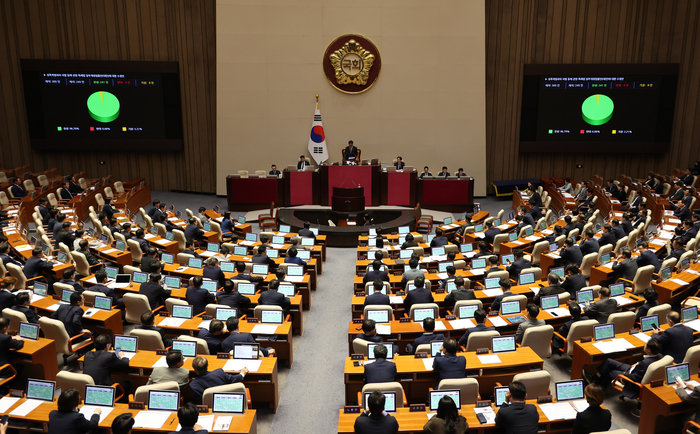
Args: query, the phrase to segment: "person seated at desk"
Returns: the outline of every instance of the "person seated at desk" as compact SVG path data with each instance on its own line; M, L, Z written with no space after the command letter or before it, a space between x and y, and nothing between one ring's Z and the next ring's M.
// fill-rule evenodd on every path
M587 285L585 276L581 275L579 267L575 264L571 264L566 267L566 276L560 286L574 298L576 293Z
M22 263L16 260L9 255L10 250L10 246L8 242L4 242L0 244L0 260L2 260L2 263L5 267L9 263L16 265L21 268L24 267Z
M371 270L366 272L365 276L363 278L363 284L366 284L368 282L378 280L389 282L389 276L387 271L383 270L381 261L375 259L371 265Z
M442 289L446 289L449 282L451 282L455 280L455 276L456 270L454 266L450 265L446 267L446 272L447 276L445 279L441 279L439 283L439 288ZM451 262L454 262L454 259L452 259Z
M696 387L692 384L683 382L676 380L675 391L683 403L695 406L700 406L700 388ZM700 408L698 408L695 413L694 421L700 424ZM690 390L689 394L686 389Z
M692 220L688 219L688 220L683 221L683 228L685 232L682 237L683 243L687 245L689 241L695 238L698 232L698 228L694 224Z
M497 295L490 307L490 311L496 311L500 310L502 300L506 297L514 295L511 291L511 284L510 280L506 278L502 278L499 283L501 289L504 294Z
M305 247L300 245L300 239L298 235L295 235L291 236L288 242L291 246L287 248L286 254L290 253L289 252L292 248L296 248L298 250L310 250ZM379 231L378 229L378 233L379 235Z
M432 173L430 172L429 171L429 167L425 165L424 170L422 174L421 172L420 179L422 179L426 177L433 177Z
M154 247L149 247L144 253L141 259L141 264L140 268L142 272L151 273L157 272L161 269L164 264L160 261L159 256L159 250Z
M282 173L276 168L278 167L274 164L272 164L271 167L271 169L268 174L271 175L278 176Z
M192 279L192 286L189 286L186 291L186 299L187 303L193 306L193 315L197 315L205 311L206 305L215 300L215 295L206 289L202 288L203 280L202 276L194 276Z
M176 225L172 224L168 217L167 212L165 209L165 204L160 204L163 208L163 212L159 214L153 222L156 223L160 223L164 225L167 232L179 231L183 232L182 228Z
M111 386L113 382L110 375L114 370L127 370L129 367L129 357L123 357L122 351L110 352L111 342L111 337L107 334L101 334L95 339L94 344L95 350L84 354L83 373L92 377L96 385ZM125 380L119 382L125 392L122 401L128 401L128 394L131 388L131 383Z
M423 429L424 433L437 434L465 434L469 428L468 424L464 416L460 415L454 400L448 396L443 396L438 403L437 413L424 425Z
M484 278L487 278L491 272L505 271L503 269L499 268L498 263L499 261L497 256L490 254L489 255L488 260L488 264L489 268L484 272Z
M405 166L405 164L401 156L397 156L396 160L393 164L397 171L399 170L403 170Z
M228 306L233 309L237 309L240 317L240 307L250 305L250 299L246 296L239 293L235 288L234 282L228 279L224 283L223 289L224 290L216 293L216 303Z
M182 367L184 364L182 353L181 351L170 350L165 359L168 367L158 367L154 368L148 380L147 385L157 384L172 381L176 381L180 387L186 387L189 383L189 370Z
M135 423L131 413L124 413L114 418L111 425L111 434L132 434L132 429Z
M219 253L211 257L215 259L220 262L231 262L228 259L230 253L229 249L225 246L220 246L219 251Z
M178 420L181 427L180 431L174 431L168 434L208 434L208 431L201 426L198 422L199 412L196 405L190 402L187 402L178 409Z
M676 208L673 212L674 216L682 221L686 220L691 219L692 215L691 210L690 212L689 204L686 202L679 201L678 204L678 208Z
M149 248L149 244L147 240L145 240L145 233L143 229L140 228L136 230L135 235L135 241L138 242L140 248L142 252L143 253L147 252Z
M15 300L16 296L13 292L15 288L16 283L18 279L12 276L2 278L0 282L0 316L2 316L2 310L6 308L10 308L15 305Z
M151 273L149 276L149 281L140 285L139 294L145 295L148 299L151 310L153 310L164 305L165 299L171 296L172 291L164 289L161 283L162 277L161 273Z
M186 240L191 241L196 241L200 243L205 243L206 239L204 236L205 232L198 227L195 217L191 217L188 221L188 223L185 229L185 236Z
M364 319L361 327L362 333L355 335L355 338L365 340L374 343L383 343L383 337L377 334L376 325L376 321L369 319Z
M616 241L621 239L625 237L626 235L623 228L621 227L620 222L618 219L615 218L611 220L611 230L612 232L615 236Z
M585 381L590 384L596 383L605 389L619 375L623 375L633 382L639 383L643 378L649 366L663 357L661 353L661 345L655 337L651 337L644 347L644 359L633 365L626 364L618 361L613 358L609 358L596 368L596 373L593 375L583 370L582 374ZM636 385L626 381L621 395L631 399L635 399L639 396L640 390Z
M532 206L530 210L526 211L532 217L535 222L539 221L543 216L542 212L539 206ZM539 194L535 192L534 194ZM533 228L534 230L534 225Z
M528 260L524 259L524 253L522 249L515 249L513 252L515 262L507 261L506 269L511 277L517 278L524 269L532 267L531 262Z
M523 226L516 229L517 233L519 234L520 229L523 227L528 225L535 229L536 223L534 217L529 213L527 208L523 207L519 207L519 211L518 209L519 214L522 218Z
M27 192L22 185L21 180L17 177L13 177L8 180L8 183L11 185L10 190L12 194L15 198L22 198L27 196Z
M414 354L419 345L428 344L433 341L445 340L444 334L440 333L436 334L434 333L435 325L435 320L432 318L425 318L422 323L424 331L424 333L420 336L414 340L413 344L407 344L406 348L409 354Z
M128 240L133 238L133 236L131 232L132 224L129 222L127 222L122 224L119 232L128 242Z
M515 336L517 344L522 343L525 332L528 328L546 325L544 320L536 319L539 314L540 310L537 304L529 303L526 307L527 314L528 320L519 324ZM550 276L551 279L551 273Z
M291 300L285 295L278 292L280 281L274 278L268 285L268 290L261 293L258 300L258 305L274 305L279 306L286 312L290 311L291 304Z
M404 289L408 282L416 279L416 278L424 276L426 270L419 268L419 259L412 257L409 261L409 270L405 271L402 277L401 281L401 285Z
M674 237L672 244L672 252L668 255L667 259L674 258L679 262L682 255L686 251L681 237Z
M386 398L382 392L375 391L370 394L368 401L368 409L365 409L355 421L354 426L354 434L393 434L397 433L399 429L399 425L395 417L389 414L384 411Z
M493 226L493 221L487 221L485 224L486 230L484 233L484 237L483 241L489 244L493 244L495 236L501 233L501 230Z
M583 255L579 246L575 244L574 240L571 238L566 238L563 249L560 252L560 258L564 260L567 266L573 264L579 267L581 266Z
M415 241L415 237L410 233L406 235L405 240L401 247L402 250L407 249L411 247L419 247L418 243L416 242Z
M354 142L350 139L347 146L343 149L342 154L344 161L354 161L358 160L361 152L358 148L354 146Z
M233 278L236 280L246 280L255 283L262 281L265 278L262 276L253 276L246 271L246 263L242 262L236 262L236 270L238 274Z
M443 346L433 359L433 370L438 374L438 383L444 379L456 379L465 378L466 372L466 358L463 356L457 356L458 344L456 340L452 338L444 340Z
M307 264L307 262L297 257L298 253L297 247L293 247L289 249L285 258L284 263L293 264L303 266L305 267Z
M185 244L185 248L186 249L181 252L183 253L191 255L195 258L201 259L201 256L197 253L195 248L194 247L194 243L191 241L186 241Z
M437 174L437 177L443 177L445 178L450 176L450 174L448 171L446 166L443 166L441 170L442 171Z
M47 234L51 234L53 233L53 229L57 222L57 218L59 214L59 209L53 208L49 210L50 216L48 221L46 230Z
M223 287L226 279L224 272L220 269L219 259L212 257L205 261L205 266L202 270L202 277L206 279L212 280L217 282L217 288Z
M309 163L304 155L301 155L297 164L297 169L298 171L302 171L306 170L307 166L309 166Z
M370 296L370 294L366 295L365 300L363 306L378 305L384 306L385 305L390 305L390 296L385 294L381 292L384 287L384 281L377 279L373 281L373 285L374 291Z
M574 194L574 189L571 183L571 179L569 178L565 178L563 186L559 188L559 192L566 193L572 195Z
M687 351L693 344L693 330L681 323L680 316L678 312L671 310L666 317L669 328L665 330L657 328L652 336L656 338L662 347L665 354L673 357L676 364L682 363Z
M76 194L81 193L85 190L76 182L75 176L69 175L67 175L64 179L65 181L69 183L68 188L71 193L75 195Z
M27 292L20 292L15 296L13 295L14 302L14 306L11 307L12 309L25 315L27 322L34 324L39 324L39 316L30 306L31 299L31 295ZM5 307L2 298L0 298L0 306L3 310ZM5 280L10 279L16 279L13 277L8 278L3 279ZM3 287L3 292L5 289ZM2 312L1 308L0 312Z
M602 228L602 235L598 242L600 248L606 245L611 245L614 247L617 241L616 235L612 231L612 227L609 223L605 223Z
M425 288L425 280L424 276L417 276L414 280L415 289L408 291L404 299L404 305L406 312L410 312L411 306L415 304L431 303L435 302L431 291Z
M257 343L250 333L243 333L239 332L239 319L235 317L229 317L226 321L226 328L230 334L221 343L222 352L232 352L235 343L248 343L255 344ZM262 353L264 357L275 356L276 352L273 348L264 348L260 345L259 349Z
M638 269L638 261L631 259L632 253L627 246L621 249L620 253L612 265L612 270L617 273L619 273L619 278L616 280L625 279L622 281L625 287L630 287L634 279ZM601 286L607 286L612 283L615 283L616 279L610 279L600 283Z
M586 302L584 313L592 319L596 320L601 324L607 323L609 316L613 313L617 312L618 305L615 299L610 298L611 293L609 287L604 287L600 289L599 294L600 299L592 303L590 302Z
M306 221L303 224L303 228L299 230L298 234L300 237L311 238L316 238L315 233L310 230L311 224L310 222Z
M220 368L210 372L208 370L208 361L205 357L197 356L192 363L192 367L197 377L190 382L190 389L197 404L201 406L203 392L209 388L238 382L242 382L249 370L245 367L241 369L240 374L231 375L226 373Z
M552 234L545 237L545 238L549 244L556 243L556 239L563 235L563 228L562 226L557 224L553 228L553 232Z
M600 249L599 241L594 238L594 233L592 229L589 229L585 231L583 239L580 244L580 250L582 255L586 255L592 253L598 253Z
M557 295L567 292L560 284L561 284L559 276L555 273L548 273L547 279L549 286L540 289L540 290L533 298L533 303L539 305L541 298L546 296Z
M140 318L142 324L136 325L135 329L139 329L146 330L155 331L159 333L162 341L165 348L172 346L172 339L168 338L163 329L154 325L155 315L152 311L147 311L142 314Z
M435 236L432 240L430 244L430 248L445 246L449 244L449 240L443 235L443 232L441 228L437 228L435 231Z
M505 403L496 414L495 421L496 426L501 427L503 434L538 434L539 411L535 405L526 403L527 395L527 388L522 382L514 381L509 384L509 389L505 397Z
M235 227L235 223L231 219L231 211L226 211L223 216L221 224L221 228L222 232L224 238L229 238L233 235Z
M373 224L371 216L369 213L363 215L363 222L364 220L363 226L370 226Z
M463 168L459 168L457 173L456 174L456 175L458 179L468 176L465 173Z
M567 238L569 233L569 232L574 229L575 229L575 226L570 215L567 215L564 217L565 225L563 229L563 233Z
M386 346L382 345L376 345L373 350L375 361L369 365L366 361L364 364L364 384L377 383L395 382L397 378L397 371L396 364L391 361L386 360L388 353Z
M155 198L152 202L152 208L151 208L147 211L147 215L153 219L155 214L159 213L159 210L160 200L156 199Z
M592 205L594 197L592 188L586 191L586 195L584 200L580 202L574 212L578 214L583 213L583 212L588 210Z
M204 340L207 343L209 354L214 355L222 351L222 343L221 338L224 331L224 322L214 319L210 323L208 329L200 327L197 337Z
M50 218L50 206L47 198L42 196L39 200L39 211L42 218L42 224L44 225L48 224L48 222Z
M110 197L106 197L105 196L104 201L105 202L102 211L103 215L104 214L108 221L111 221L115 214L119 212L117 209L112 207L111 204L112 198Z
M611 426L611 412L601 407L605 398L605 390L597 384L588 384L584 390L585 399L589 405L587 409L581 412L577 413L576 419L574 423L572 434L589 434L593 432L607 432Z
M658 298L658 294L656 290L650 287L643 292L643 296L645 300L645 304L638 308L636 314L636 323L640 322L642 317L647 316L648 312L651 308L659 305Z
M84 289L79 282L78 283L75 279L76 270L72 268L66 269L63 273L63 278L59 282L59 283L71 286L76 292L81 293L85 290Z
M16 377L10 383L3 386L3 389L8 386L16 386L25 367L21 361L14 360L13 362L12 352L23 348L24 344L24 338L17 336L11 336L7 334L7 329L10 323L9 318L0 318L0 367L10 363L17 373ZM0 371L0 375L4 378L8 377L12 374L8 367L2 371Z
M123 305L123 299L117 297L115 290L106 286L108 279L107 273L103 270L100 270L95 273L95 279L97 284L91 287L90 290L96 292L101 292L106 296L112 298L112 306Z
M625 212L622 216L622 221L620 222L620 226L625 234L625 236L628 236L634 229L630 220L631 220L630 214Z
M118 222L116 218L112 217L113 218L109 219L109 223L108 227L107 227L113 236L117 233L120 233L120 228L118 224ZM167 229L170 230L172 229Z
M57 409L50 411L48 421L48 434L63 434L67 433L76 434L85 434L91 432L97 428L102 410L100 407L96 407L89 420L77 409L81 402L80 392L77 389L73 388L62 392L57 401Z
M473 256L473 259L477 259L481 257L488 256L492 256L493 252L491 251L490 246L489 244L482 240L478 242L477 247L478 245L478 249L477 253Z
M58 234L61 229L63 229L63 225L66 221L66 215L62 213L59 213L56 217L55 221L51 230L52 236L50 240L55 241Z
M466 300L476 300L475 294L473 290L469 289L471 282L461 276L454 277L454 282L456 287L453 291L449 292L445 298L444 305L450 309L454 309L455 304L459 301Z
M53 279L53 275L52 271L54 263L54 260L46 260L43 252L41 248L34 248L32 251L32 256L28 258L23 270L27 279L43 276L48 280Z
M198 212L197 217L199 218L202 223L209 222L210 222L210 218L207 216L206 211L206 207L201 206L198 208Z
M578 303L574 302L569 302L568 307L570 314L572 318L565 323L558 329L557 334L564 338L567 338L569 331L574 323L584 320L588 320L590 318L581 315L581 309ZM565 344L562 338L556 335L554 335L552 339L552 344L555 350L557 350L561 353L563 351Z

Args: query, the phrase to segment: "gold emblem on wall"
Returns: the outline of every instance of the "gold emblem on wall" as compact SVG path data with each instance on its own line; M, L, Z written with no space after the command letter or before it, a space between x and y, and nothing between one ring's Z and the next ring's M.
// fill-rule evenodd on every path
M324 72L331 85L341 92L352 94L362 93L370 88L378 79L381 68L381 59L378 50L374 44L366 38L360 35L347 34L338 38L330 44L326 50L323 61Z

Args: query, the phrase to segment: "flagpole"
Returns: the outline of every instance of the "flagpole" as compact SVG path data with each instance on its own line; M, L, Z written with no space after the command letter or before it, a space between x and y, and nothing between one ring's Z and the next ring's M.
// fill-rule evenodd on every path
M317 109L319 108L319 95L316 95Z

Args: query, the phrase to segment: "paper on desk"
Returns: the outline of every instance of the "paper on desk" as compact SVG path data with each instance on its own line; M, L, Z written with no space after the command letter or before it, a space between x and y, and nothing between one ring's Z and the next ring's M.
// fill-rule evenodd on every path
M181 221L174 223L176 226L184 226L187 224L184 222Z
M428 420L432 419L432 417L433 417L438 413L426 413L426 417L427 415Z
M160 367L168 367L166 360L166 356L161 356L158 361L155 362L152 366L153 368Z
M165 239L158 239L160 240L155 240L154 242L160 245L164 245L170 242L169 240Z
M244 367L248 368L251 372L257 372L260 368L262 361L260 360L252 360L232 359L228 359L223 368L224 371L241 371Z
M447 260L447 256L445 255L439 255L435 256L431 256L431 260L434 261L443 261Z
M400 296L390 296L390 303L393 304L402 304L403 302L403 298Z
M46 297L43 296L37 295L36 294L32 294L30 303L33 303Z
M6 413L9 408L17 402L20 398L14 397L9 397L7 396L0 399L0 413Z
M531 241L536 241L540 239L540 237L535 235L533 235L525 237L526 240Z
M651 338L651 336L641 332L633 335L635 337L641 341L645 343L647 343Z
M137 352L121 351L121 354L122 358L128 358L130 361L137 353Z
M589 407L589 403L584 399L579 400L571 401L572 406L573 405L577 412L581 412L585 410Z
M57 311L61 305L62 304L66 304L64 303L59 302L46 308L48 310L53 311Z
M593 343L595 347L605 354L613 353L618 352L623 352L627 350L629 346L619 341L623 341L630 345L626 340L622 339L614 339L610 341L597 342Z
M162 319L158 325L159 326L178 327L184 323L186 319L182 318L167 317L167 318Z
M390 335L391 333L391 325L389 324L377 324L376 326L377 334L384 335Z
M256 324L253 328L251 332L251 333L256 334L274 334L277 330L277 325L271 324Z
M537 295L541 289L539 286L530 286L529 289L532 290L535 295Z
M470 259L478 252L473 252L473 251L471 252L463 253L463 256L466 258L470 258Z
M144 237L146 239L151 239L156 237L155 235L151 234L145 234Z
M18 233L14 230L8 230L3 233L6 235L13 235Z
M674 233L665 231L661 231L658 233L658 237L661 238L668 240L674 237Z
M118 250L113 248L112 248L105 250L100 253L106 254L110 254L113 253L118 252Z
M447 273L437 273L437 276L441 279L447 279L449 277Z
M474 269L470 270L472 274L476 276L477 275L482 275L485 273L486 269L484 268L480 268L478 269Z
M284 246L284 244L271 244L270 247L277 250L282 249Z
M670 225L666 225L666 224L662 226L662 229L666 231L671 231L671 232L675 231L675 228L677 227Z
M523 241L517 240L512 241L510 242L517 245L521 245L526 243Z
M465 329L474 328L475 326L471 319L458 319L460 320L455 320L449 321L450 324L452 328L457 330L461 329Z
M435 330L440 331L445 330L447 329L443 322L440 320L436 320L435 323Z
M691 328L696 331L700 331L700 320L696 319L696 320L685 322L682 324L684 325Z
M555 317L562 317L569 316L570 314L569 310L566 308L555 308L551 309L547 309L546 311L551 315Z
M670 218L666 220L670 223L676 224L680 224L682 220L674 218ZM671 227L674 228L671 230L675 230L675 228Z
M612 297L616 300L618 304L618 306L623 306L628 304L633 303L633 301L625 297L619 296L614 296L616 297Z
M488 318L493 326L498 327L503 327L508 325L508 324L504 319L499 316L491 316L493 317L488 317Z
M664 246L667 242L666 240L660 239L655 239L651 241L650 244L660 246Z
M304 278L304 276L287 276L289 275L285 276L285 280L292 282L297 283L303 282Z
M487 289L483 290L483 293L488 296L491 297L495 297L503 294L503 292L501 289L495 288L497 289Z
M209 430L213 431L228 431L232 422L232 416L224 416L220 415L216 420L216 423L214 424L212 429ZM201 421L201 416L200 419Z
M201 425L204 430L211 431L213 430L214 419L215 415L211 414L212 415L200 416L199 416L197 420L197 424ZM182 427L178 422L177 431L181 431Z
M636 347L633 345L628 341L624 338L616 338L611 340L622 347L622 348L627 349L633 349Z
M433 370L433 366L434 358L424 358L426 359L421 359L423 362L425 370L431 371Z
M498 355L479 355L478 358L482 364L496 364L501 363L501 360Z
M555 252L551 252L553 253L548 253L547 256L548 256L555 259L559 259L560 257L561 256L557 253Z
M114 407L106 407L91 405L84 405L80 408L79 412L84 415L84 417L89 421L92 415L95 411L95 409L100 408L102 411L100 415L99 422L102 422L114 409Z
M25 416L35 409L45 401L38 400L32 399L28 399L14 410L10 414L10 416L18 416L23 417Z
M472 235L479 238L485 238L485 234L482 232L478 233L473 233Z
M499 226L497 227L501 230L504 230L509 229L510 225L508 224L502 224Z
M686 282L680 279L676 278L672 278L671 281L681 286L689 285L688 284L688 282Z
M558 403L542 404L539 407L550 421L556 420L569 419L575 419L577 413L575 409L567 402Z
M206 251L201 253L200 252L200 256L211 257L216 255L217 254L216 252Z
M198 328L209 329L209 326L211 322L211 320L203 320L198 326Z
M15 248L16 250L22 252L20 251L32 250L32 246L28 245L20 245Z
M96 308L89 308L84 312L83 317L90 317L97 313L100 310Z
M141 428L160 429L172 415L172 412L162 411L139 411L134 418L134 427Z
M365 360L367 361L363 361L362 364L366 366L366 365L374 363L377 360Z
M251 246L255 243L251 241L240 241L239 243L240 245Z
M480 408L474 407L474 410L476 414L483 414L486 419L486 424L494 424L495 422L495 415L496 417L494 410L490 407L482 407Z

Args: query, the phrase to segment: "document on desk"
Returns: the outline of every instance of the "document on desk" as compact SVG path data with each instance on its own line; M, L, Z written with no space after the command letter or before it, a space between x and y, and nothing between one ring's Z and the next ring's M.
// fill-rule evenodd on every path
M227 416L219 415L216 420L216 422L210 430L211 431L228 431L230 428L232 421L232 416ZM201 420L201 416L200 419L198 420Z
M241 371L244 367L249 369L249 371L253 372L257 372L260 368L262 361L260 360L254 360L232 359L228 359L223 368L224 371Z
M619 296L614 296L616 297L611 297L616 300L618 304L618 306L623 306L628 304L633 303L633 301L625 297Z
M636 348L625 339L623 338L617 338L609 341L597 342L593 344L598 349L605 354L620 352L624 352L628 349Z
M154 242L160 245L164 245L170 243L170 241L166 239L158 239L160 240L155 240Z
M251 241L241 241L237 244L247 246L251 246L255 243Z
M441 279L447 279L449 277L447 273L437 273L437 276Z
M571 403L577 412L581 412L585 410L589 407L589 403L584 399L579 400L571 401Z
M112 248L105 250L100 253L106 254L110 254L120 251L117 249Z
M282 244L271 244L270 247L277 250L284 248L284 245Z
M547 309L546 312L547 312L554 317L565 317L570 315L570 311L566 308L554 308L552 309Z
M515 240L510 242L513 244L520 245L522 245L526 243L523 241L517 240Z
M15 397L9 397L7 396L0 399L0 413L6 413L8 409L14 405L21 398Z
M156 237L155 235L151 234L145 234L144 237L146 239L151 239Z
M269 335L276 333L277 329L278 326L273 324L256 324L253 328L251 332L251 333L256 334L271 334Z
M696 320L685 322L682 324L684 325L691 328L696 331L700 331L700 320L696 319Z
M25 244L25 245L16 246L15 248L16 250L21 252L22 251L32 250L33 247Z
M481 355L477 356L479 360L482 364L496 364L501 363L501 360L498 355Z
M303 282L304 278L304 276L287 276L289 275L285 276L285 280L292 282L297 283Z
M391 333L391 325L389 324L377 324L376 326L377 334L382 335L390 335Z
M474 407L474 410L476 414L482 414L486 419L486 424L494 424L495 422L495 417L496 415L494 411L491 407L482 407L480 408Z
M651 339L651 336L646 334L647 333L640 333L642 332L631 335L643 342L646 343Z
M114 407L107 407L91 405L84 405L80 408L79 412L84 415L84 417L89 421L91 417L95 410L99 408L102 412L101 411L99 422L102 422L114 409Z
M473 275L478 276L482 275L485 273L486 269L484 268L478 268L480 269L475 269L469 270Z
M208 330L211 322L211 320L203 320L198 326L198 328L200 328Z
M160 367L168 367L166 360L166 356L161 356L152 366L153 368Z
M487 289L483 290L483 293L488 296L491 297L495 297L503 294L503 292L501 289L495 288L497 289Z
M504 319L499 316L490 316L492 317L488 317L488 318L493 326L498 327L504 327L508 325L508 324Z
M433 330L442 331L447 329L443 322L440 320L436 320L435 323L435 329Z
M215 252L210 251L207 251L200 253L200 256L211 257L217 255L217 253Z
M541 237L534 235L529 236L525 237L526 240L531 241L536 241L540 239Z
M139 411L137 415L134 418L134 427L141 428L155 429L159 429L175 414L170 412L164 411Z
M31 399L27 399L25 402L11 412L9 416L18 416L23 417L28 415L32 411L46 401Z
M94 308L89 308L84 312L83 317L90 317L96 314L100 309Z
M577 411L567 402L562 402L560 403L540 404L539 408L542 410L545 415L550 421L568 419L576 419Z
M549 229L545 229L541 231L540 232L544 234L549 235L553 234L553 231Z
M500 224L502 225L498 226L498 229L502 230L506 230L510 228L510 225L508 224Z
M48 310L56 312L62 304L66 304L68 303L60 302L55 304L54 304L46 308Z
M433 370L433 366L434 358L424 358L426 359L421 359L423 362L425 370L431 371Z
M659 239L655 239L650 242L651 245L663 246L668 242L665 240Z
M674 232L676 228L675 226L671 225L664 224L662 227L663 230L666 231Z
M216 415L212 414L211 415L201 416L198 417L197 424L201 425L204 430L211 431L213 430L214 420L215 416ZM178 422L177 431L179 432L182 428L180 424Z
M390 296L390 303L393 304L402 304L403 302L403 298L400 296Z
M456 320L448 321L453 329L459 330L460 329L465 329L474 328L475 326L471 319L458 319L460 320Z
M483 238L481 239L485 238L485 234L482 232L478 232L480 233L473 233L472 235L478 238Z
M158 326L177 327L181 326L186 320L184 318L180 318L168 317L163 319L162 319L158 325Z
M663 231L663 230L658 233L658 237L664 239L669 240L673 238L675 234L675 232L673 232Z
M537 295L541 289L539 286L530 286L529 289L532 290L535 295Z
M689 284L689 283L677 278L672 278L671 281L681 286L684 286Z

